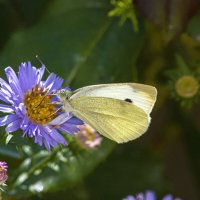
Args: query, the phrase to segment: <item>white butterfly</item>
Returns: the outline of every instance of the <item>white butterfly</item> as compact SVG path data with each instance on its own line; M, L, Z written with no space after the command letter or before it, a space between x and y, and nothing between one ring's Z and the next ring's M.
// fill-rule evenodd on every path
M142 135L147 129L151 121L150 114L156 100L157 92L156 88L148 85L132 83L119 83L117 84L106 84L87 86L79 89L73 92L68 91L64 89L58 91L57 96L63 106L63 109L67 112L71 112L77 117L81 119L85 122L90 125L101 134L110 139L119 143L127 142L136 138Z

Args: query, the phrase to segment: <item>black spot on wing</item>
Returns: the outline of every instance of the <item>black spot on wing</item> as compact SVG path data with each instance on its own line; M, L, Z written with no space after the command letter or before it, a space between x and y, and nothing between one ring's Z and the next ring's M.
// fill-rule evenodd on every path
M134 103L133 102L131 99L127 98L123 100L130 103Z

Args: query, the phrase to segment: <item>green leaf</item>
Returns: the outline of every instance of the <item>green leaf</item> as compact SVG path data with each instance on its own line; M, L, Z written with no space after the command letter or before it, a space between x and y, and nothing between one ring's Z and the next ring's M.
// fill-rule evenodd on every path
M96 165L97 165L110 153L114 146L114 144L107 141L104 141L100 148L92 150L75 149L71 146L64 148L58 148L53 151L49 153L45 151L41 151L35 154L31 158L26 158L14 173L14 174L8 185L9 185L8 195L14 194L17 196L28 196L41 193L52 192L66 188L72 187L74 185L80 182L87 174L93 170Z

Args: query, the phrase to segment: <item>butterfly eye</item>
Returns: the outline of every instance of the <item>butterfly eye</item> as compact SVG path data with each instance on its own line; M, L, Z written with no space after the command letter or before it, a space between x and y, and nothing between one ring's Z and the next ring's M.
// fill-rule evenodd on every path
M66 90L62 89L59 91L59 94L64 95L66 94Z
M127 98L123 101L125 101L131 103L133 102L131 99Z

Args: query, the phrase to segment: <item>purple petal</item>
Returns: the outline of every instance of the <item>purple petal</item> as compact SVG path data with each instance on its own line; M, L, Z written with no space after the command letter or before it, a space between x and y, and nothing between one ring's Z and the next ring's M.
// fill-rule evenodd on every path
M18 78L15 73L13 69L11 67L7 67L5 70L6 75L9 83L12 89L16 96L17 95L19 95L22 99L22 92L20 84Z
M163 197L163 200L173 200L173 196L171 195L167 195Z
M51 129L50 135L52 139L58 143L65 145L67 145L67 143L64 137L55 129Z
M45 139L44 142L43 141L45 148L48 150L46 151L50 151L51 147L49 143L49 141L48 143Z
M154 192L152 191L147 191L145 195L146 196L146 200L156 200L156 196Z
M57 75L53 73L51 73L48 77L46 81L44 83L44 87L48 89L48 92L52 92L53 90L57 90L61 88L63 81L63 79L59 77L55 76Z
M16 120L10 123L6 128L6 132L8 133L13 132L19 129L20 127L21 119L17 119L19 120Z
M145 194L140 193L136 196L136 200L145 200L144 195Z
M20 67L19 66L19 71L18 75L19 79L19 82L21 86L22 90L24 93L36 86L39 82L39 80L42 76L44 72L43 71L45 70L41 69L38 70L34 67L32 67L31 62L27 62L29 63L22 63ZM38 76L39 74L39 78Z
M28 118L24 117L20 125L20 127L23 131L24 132L23 136L28 134L28 130L31 124L30 120Z
M38 126L34 128L35 142L36 143L40 145L41 147L43 143L43 135L41 134L41 130Z
M13 106L8 105L0 104L0 112L9 113L13 112Z
M38 130L40 130L38 127L38 125L34 125L30 123L28 128L28 132L27 133L29 137L36 137L38 134Z
M45 71L45 67L46 69L45 65L42 65L42 67L38 69L37 70L37 83L41 83L39 82L41 81Z
M7 103L12 103L14 102L10 100L10 96L11 98L10 92L9 94L6 90L6 94L1 88L0 93L0 100L1 100Z
M48 77L46 81L44 83L44 87L47 88L51 88L53 84L53 82L55 79L56 78L56 74L52 73L48 76Z
M27 113L24 103L19 103L15 108L15 112L18 116L22 118L26 117L26 113Z
M125 200L135 200L135 198L131 195L128 196L122 199Z
M0 82L1 88L2 88L8 92L11 93L13 93L11 88L9 84L1 78L0 77Z
M64 113L63 113L54 119L50 122L49 121L48 125L59 125L64 123L70 119L72 115L66 112Z
M8 167L7 163L5 162L1 162L0 160L0 167L3 167L1 169L5 171L7 171Z
M66 122L69 123L77 125L83 125L84 123L81 119L74 117L71 118Z
M13 103L13 99L18 99L14 93L13 92L9 85L2 79L0 78L1 89L0 90L0 98L4 101L8 103Z
M69 124L67 122L65 123L61 125L60 124L59 130L63 132L68 132L66 133L72 134L79 131L79 130L75 125Z
M54 147L55 147L59 144L51 138L50 135L44 132L42 133L43 137L42 140L43 138L43 142L47 150L50 151L51 146Z
M7 115L1 118L0 119L0 126L3 126L8 124L12 122L17 120L18 118L18 116L14 114L9 114L11 115Z
M58 145L58 144L67 145L67 143L63 136L55 129L52 129L47 126L40 126L39 128L39 125L36 132L35 130L35 143L38 143L40 145L44 144L47 150L49 151L52 145L52 147L54 147Z
M36 141L34 142L40 145L38 146L42 146L43 142L43 136L39 134L37 134L37 136L36 136L34 141Z

